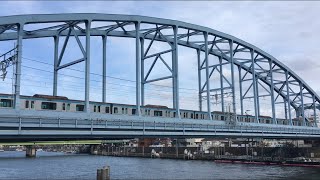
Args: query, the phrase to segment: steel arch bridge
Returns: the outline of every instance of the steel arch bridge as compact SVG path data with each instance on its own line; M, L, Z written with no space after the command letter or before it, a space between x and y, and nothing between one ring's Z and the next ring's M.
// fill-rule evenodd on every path
M261 114L260 99L266 97L270 98L271 120L269 126L276 127L289 127L300 126L313 129L317 126L317 112L320 107L320 98L304 81L285 65L275 58L257 47L230 35L205 27L179 21L142 16L128 15L98 14L37 14L0 17L0 41L16 41L16 55L11 59L6 58L6 54L2 55L1 63L3 72L10 63L16 65L15 77L13 109L12 113L20 117L24 112L21 108L20 99L22 49L24 39L45 38L52 38L54 42L54 65L53 96L57 96L58 78L58 71L67 67L83 62L85 63L85 113L92 117L89 104L90 78L90 36L97 36L102 38L103 53L103 77L106 76L106 47L107 37L122 37L135 39L136 67L136 102L137 116L141 117L141 109L145 104L145 85L152 82L168 79L172 79L173 108L177 115L176 120L182 119L180 111L179 90L179 82L178 51L180 46L184 46L197 53L198 91L199 111L206 111L208 120L215 120L214 113L211 108L213 99L219 97L221 101L221 111L226 114L230 114L230 120L225 124L240 125L240 117L246 115L243 101L249 98L253 99L253 116L254 122L249 124L261 124ZM70 36L75 38L84 57L65 64L61 63ZM161 61L171 73L160 78L150 79L149 75L154 70L156 61ZM168 49L150 53L150 49L156 42L161 42L170 45ZM231 99L231 112L225 112L225 94L229 94ZM284 118L277 117L277 104L283 104ZM106 102L106 79L103 78L102 102ZM166 54L172 56L170 64L162 57ZM59 52L59 40L64 36L64 44ZM217 82L212 80L215 73L221 80ZM305 111L312 110L312 117L307 117ZM145 61L151 61L151 67L145 68ZM85 37L85 43L81 42L80 37ZM18 125L21 131L21 118ZM26 28L31 25L36 25L32 28ZM224 71L228 71L229 77Z

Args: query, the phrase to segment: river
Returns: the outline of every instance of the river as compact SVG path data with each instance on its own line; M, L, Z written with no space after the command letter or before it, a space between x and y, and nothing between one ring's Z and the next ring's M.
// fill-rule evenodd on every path
M0 179L79 179L96 179L96 170L106 165L110 165L111 179L320 179L320 168L293 167L258 165L239 164L217 163L210 161L195 161L160 159L138 158L120 157L102 156L71 154L67 154L58 152L37 152L37 158L25 158L25 152L4 152L0 152Z

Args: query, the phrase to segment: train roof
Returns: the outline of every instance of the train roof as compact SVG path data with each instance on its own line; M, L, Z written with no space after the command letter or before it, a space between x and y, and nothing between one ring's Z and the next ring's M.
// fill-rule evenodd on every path
M158 105L154 105L149 104L145 105L145 107L158 108L169 108L166 106Z
M48 99L53 100L69 100L67 97L63 96L54 96L48 95L38 94L34 94L33 97L40 98Z

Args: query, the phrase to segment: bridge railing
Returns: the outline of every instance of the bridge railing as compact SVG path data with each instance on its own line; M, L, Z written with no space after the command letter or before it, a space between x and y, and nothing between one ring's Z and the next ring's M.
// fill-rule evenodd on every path
M0 119L0 128L8 128L19 132L19 135L25 129L41 130L41 128L56 128L53 130L64 130L66 129L75 131L90 131L92 132L103 131L107 133L108 130L119 131L130 130L140 132L156 132L178 132L184 135L189 133L201 133L211 135L226 133L233 134L262 134L262 136L268 136L275 135L284 136L288 135L293 136L315 135L320 137L320 129L309 127L296 127L292 126L284 127L269 126L271 127L261 126L229 125L215 125L208 123L179 122L157 121L148 121L132 119L133 120L109 119L94 119L90 120L86 119L73 119L63 118L41 117L2 117Z

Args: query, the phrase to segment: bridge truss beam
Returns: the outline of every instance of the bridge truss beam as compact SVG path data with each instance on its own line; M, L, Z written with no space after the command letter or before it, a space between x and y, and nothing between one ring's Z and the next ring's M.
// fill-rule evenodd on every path
M106 51L105 53L107 36L136 38L136 101L138 116L140 112L140 106L145 104L145 84L172 78L173 90L173 106L179 118L179 96L178 45L196 49L198 58L199 108L203 111L202 100L207 99L208 119L211 119L211 110L212 98L221 97L221 110L225 113L225 94L229 94L231 98L232 111L228 113L238 114L237 105L240 106L240 115L244 114L244 100L254 98L254 114L256 122L259 123L259 116L261 115L260 98L270 96L271 111L273 124L278 124L276 114L278 109L277 104L284 103L285 116L289 118L289 125L293 125L291 109L295 110L296 118L300 118L303 125L316 126L316 112L320 105L320 98L308 85L291 70L275 58L256 47L232 36L204 27L182 22L141 16L112 15L100 14L59 14L55 15L28 15L0 17L0 41L11 40L17 40L17 49L18 55L15 76L15 92L14 101L15 108L19 109L22 48L23 39L54 37L54 70L53 95L57 95L58 79L58 70L80 63L85 61L85 77L86 81L85 88L85 97L86 111L90 112L89 106L90 52L90 36L102 36L103 46L103 74L102 101L105 102L106 90ZM60 64L64 54L70 36L74 36L84 57L62 65ZM157 61L162 62L172 74L153 79L148 79ZM148 54L148 52L154 41L169 43L170 49ZM35 24L36 23L63 23L29 31L24 29L25 25ZM91 22L105 22L114 22L114 24L106 26L91 27ZM144 61L153 59L152 67L145 73ZM170 52L172 56L172 63L171 67L162 56ZM218 74L221 82L210 84L213 74ZM313 119L305 117L305 109L313 110ZM59 37L65 37L64 44L59 54ZM235 80L235 66L239 71L239 81ZM85 48L78 37L86 36ZM127 26L135 24L135 30L127 30ZM153 27L145 28L140 28L141 24L153 25ZM151 41L145 50L145 39ZM205 79L200 76L203 69L206 73ZM173 30L168 35L162 31ZM224 73L229 71L231 75L227 77ZM252 83L248 87L243 86L248 82ZM201 53L204 53L204 60L201 60ZM233 115L233 121L237 121L237 117ZM81 28L81 24L85 24L85 28ZM216 61L209 60L216 57ZM279 101L281 96L284 101ZM227 69L225 65L231 65ZM239 85L239 89L234 88ZM239 99L236 98L239 93Z

